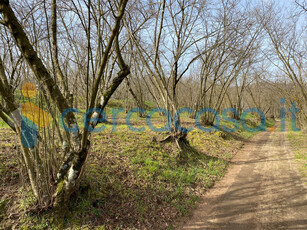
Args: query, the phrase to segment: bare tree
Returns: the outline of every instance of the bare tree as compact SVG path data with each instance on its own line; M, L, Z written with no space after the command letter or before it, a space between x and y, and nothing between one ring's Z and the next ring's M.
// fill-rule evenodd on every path
M288 85L287 83L285 88L278 84L275 85L282 91L285 98L289 98L292 101L296 101L301 110L299 114L299 121L302 128L305 128L307 119L306 106L307 95L306 92L306 51L306 45L303 38L306 36L305 28L306 26L304 22L300 22L300 18L304 16L294 11L293 14L287 16L287 20L286 21L282 11L278 11L271 5L262 11L257 11L258 19L266 30L268 38L271 43L270 49L266 49L266 58L272 65L272 69L276 71L275 75L286 77L286 82L291 82L292 88L290 93Z
M204 11L204 3L199 3L196 1L167 1L165 0L161 2L153 2L146 8L147 12L146 17L136 26L125 21L130 37L136 48L135 60L137 58L142 65L147 77L143 80L148 81L147 85L149 90L155 99L158 105L161 105L174 117L179 105L177 98L178 85L179 83L195 61L202 55L199 53L195 52L195 45L211 35L201 31L201 16ZM186 133L178 129L181 120L178 120L176 125L172 123L170 132L171 136L165 140L172 140L176 141L178 148L181 149L181 142L186 143ZM141 37L149 37L149 40L141 39ZM139 28L148 25L143 29ZM140 3L140 7L145 7ZM155 11L156 14L150 13Z
M8 30L15 41L17 47L34 74L39 85L46 102L52 101L60 113L62 113L70 108L69 98L66 97L69 93L68 83L59 62L58 57L57 30L56 8L57 4L55 0L52 3L52 62L55 75L54 79L43 62L47 58L41 59L38 51L40 47L38 41L34 47L29 39L28 35L14 13L11 6L8 1L0 1L0 12L2 16L2 23ZM130 72L129 68L125 63L122 57L119 42L120 24L127 4L127 0L121 0L118 4L109 2L112 12L117 14L109 25L111 30L102 54L98 64L98 70L92 77L93 81L89 103L90 108L96 107L101 110L105 107L112 95L121 83ZM75 129L71 136L72 142L64 143L64 149L68 153L61 166L58 172L55 184L57 188L54 194L54 206L59 207L68 200L70 196L76 189L81 178L84 164L86 160L90 146L90 131L85 127L82 132L78 129L76 119L74 114L70 111L65 118L65 122L69 128ZM39 193L43 190L44 204L51 200L51 197L46 197L49 184L49 181L44 181L47 171L39 167L41 162L36 162L43 159L39 155L39 150L37 146L33 148L27 148L22 145L23 155L22 159L26 166L32 189L35 196L39 199ZM10 112L17 109L14 100L12 92L8 90L9 84L1 61L1 80L0 85L1 91L1 95L6 104L1 111L0 115L10 124L7 117ZM110 58L111 54L115 55L118 63L119 71L110 84L101 94L99 102L96 104L101 81L106 71L108 62ZM16 120L13 129L20 135L22 131ZM35 176L42 176L42 184L36 184ZM97 119L99 116L99 112L92 112L88 115ZM93 130L98 123L98 121L90 121L90 126ZM40 137L39 142L46 143L45 139ZM60 81L61 88L56 84L56 80ZM69 132L65 133L70 136Z

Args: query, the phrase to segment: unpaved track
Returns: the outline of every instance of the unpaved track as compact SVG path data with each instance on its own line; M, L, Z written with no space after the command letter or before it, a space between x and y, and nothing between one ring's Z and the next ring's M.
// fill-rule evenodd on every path
M226 176L211 189L207 192L191 217L181 224L178 229L242 229L246 230L253 229L303 229L307 230L307 187L303 182L297 169L296 161L288 143L285 132L264 132L254 137L236 156L233 160L233 164Z

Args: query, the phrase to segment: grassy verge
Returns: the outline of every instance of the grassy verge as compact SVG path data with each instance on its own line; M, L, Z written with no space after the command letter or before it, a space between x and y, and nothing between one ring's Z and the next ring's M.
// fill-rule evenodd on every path
M299 164L299 170L301 173L304 179L307 181L307 144L306 140L307 138L307 133L302 132L298 132L290 131L289 133L288 131L287 137L294 151L295 157L295 158Z
M86 172L80 186L80 190L72 199L69 206L70 213L65 220L65 228L72 229L173 229L178 218L191 212L203 192L209 188L225 174L229 165L229 161L242 146L243 141L256 134L248 132L241 127L235 132L230 134L222 131L205 133L195 128L187 137L191 145L191 150L182 158L178 160L178 151L175 144L160 144L153 141L153 137L161 140L167 133L155 133L147 129L145 132L137 133L131 131L124 125L119 125L116 132L112 132L112 125L106 125L106 129L102 132L96 133L93 138L91 152L86 167ZM4 190L1 194L0 205L2 220L0 226L11 227L15 224L18 229L43 229L52 228L53 212L47 212L35 215L24 211L35 205L32 193L17 187L14 196L8 196ZM15 178L8 171L17 171L17 165L12 162L1 163L1 176ZM14 159L13 146L6 146L1 143L2 153L7 161ZM251 116L247 122L251 128L256 127L258 122ZM144 125L144 120L140 123L140 118L133 117L132 121L136 127ZM19 213L18 218L13 220L6 217L13 211ZM230 129L234 124L223 121ZM3 181L3 187L8 186L7 182ZM186 124L190 124L191 120L185 120ZM7 143L12 142L8 136ZM161 121L157 125L162 127ZM2 138L6 137L4 132Z

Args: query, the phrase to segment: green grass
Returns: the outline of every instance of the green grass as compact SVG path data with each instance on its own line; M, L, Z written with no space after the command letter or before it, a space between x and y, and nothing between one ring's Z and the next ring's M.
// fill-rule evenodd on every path
M67 228L80 229L111 229L134 228L142 229L147 228L155 229L172 228L177 219L191 212L205 190L209 188L225 174L229 165L229 161L242 145L242 140L249 138L256 133L249 133L240 127L237 132L230 134L220 131L205 133L195 128L188 136L191 147L183 154L179 154L175 143L161 144L153 141L153 137L160 139L166 137L167 133L154 133L147 128L145 132L137 133L131 132L123 122L117 126L117 132L112 132L112 124L105 124L106 130L93 134L91 152L86 167L85 174L81 182L79 193L72 197L69 207L70 213L66 216L64 224ZM19 229L27 229L31 226L35 229L45 229L51 226L54 217L51 211L40 214L24 214L20 220ZM33 196L28 192L23 190L19 192L19 210L25 210L33 205ZM145 125L147 119L139 118L135 113L130 120L137 127ZM155 126L163 126L160 115L156 113L154 117ZM5 173L1 177L7 177L7 167L17 167L16 162L11 166L13 163L5 163ZM83 110L77 115L81 126ZM232 124L222 120L222 124L231 128ZM185 115L183 121L188 122L194 121ZM258 123L253 121L248 124L254 128ZM9 152L12 146L5 146L0 144ZM122 113L120 117L122 121L126 114ZM191 125L190 123L182 126Z
M288 132L287 137L294 151L295 157L295 158L299 164L299 170L307 182L307 145L306 141L307 137L307 134L303 132L298 132L290 131L292 132Z
M10 128L8 124L6 124L0 117L0 129L9 129Z
M9 184L15 183L18 178L19 171L15 169L18 167L18 161L16 157L12 157L10 153L15 153L14 147L16 144L15 142L10 140L13 138L14 133L12 132L7 132L7 130L5 130L2 134L0 131L0 138L1 142L0 147L0 186L4 187Z
M172 144L161 145L152 141L152 132L135 134L125 128L119 128L117 132L107 134L101 133L97 134L93 146L93 158L88 161L87 172L82 185L85 191L72 202L72 209L79 211L71 213L71 218L67 219L67 226L76 225L89 225L88 220L95 219L110 219L110 222L104 221L105 225L111 228L115 228L120 226L133 227L137 222L145 226L148 221L157 228L172 220L167 218L156 221L160 214L167 216L173 215L178 216L187 214L199 198L197 194L212 186L226 171L228 164L228 160L217 157L223 155L222 149L216 148L214 152L203 147L213 143L227 148L227 144L223 144L224 140L213 134L208 138L203 138L203 133L199 131L193 131L190 140L193 150L180 162L177 157L177 151ZM118 219L120 223L113 223L114 219ZM84 216L90 216L90 218L80 218Z

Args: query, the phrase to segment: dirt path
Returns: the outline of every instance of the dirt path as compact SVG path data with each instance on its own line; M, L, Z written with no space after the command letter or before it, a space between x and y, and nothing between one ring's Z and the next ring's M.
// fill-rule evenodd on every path
M276 132L264 132L254 137L236 156L233 160L233 165L225 177L206 193L203 199L190 219L188 219L177 229L242 229L246 230L253 229L307 229L307 186L302 181L300 176L288 142L286 139L286 133Z

